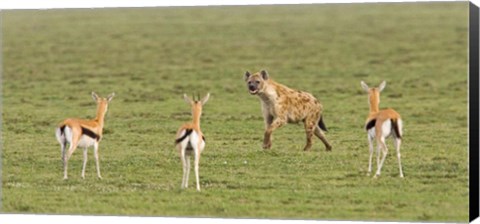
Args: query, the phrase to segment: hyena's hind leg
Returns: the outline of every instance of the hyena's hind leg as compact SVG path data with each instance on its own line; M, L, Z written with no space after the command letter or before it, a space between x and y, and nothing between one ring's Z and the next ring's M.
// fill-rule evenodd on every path
M322 141L325 146L327 151L331 151L332 149L332 147L326 138L323 131L321 130L319 126L316 126L314 132L315 136L316 136Z
M306 120L305 119L304 124L306 135L306 144L304 148L304 151L308 151L311 149L312 143L312 139L316 125L314 124L316 123L311 120Z

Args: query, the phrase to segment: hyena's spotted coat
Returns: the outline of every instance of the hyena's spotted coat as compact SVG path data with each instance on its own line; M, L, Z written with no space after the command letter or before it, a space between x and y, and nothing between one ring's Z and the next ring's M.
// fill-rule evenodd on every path
M305 151L310 149L312 145L312 138L314 134L324 143L327 150L330 151L332 147L328 142L322 130L327 131L323 122L322 115L322 105L314 96L309 93L292 89L278 83L269 78L267 71L263 70L252 75L248 70L245 74L245 80L250 94L260 97L265 124L265 130L263 148L268 150L271 146L271 134L276 128L280 127L286 123L293 123L304 122L307 140L304 149Z

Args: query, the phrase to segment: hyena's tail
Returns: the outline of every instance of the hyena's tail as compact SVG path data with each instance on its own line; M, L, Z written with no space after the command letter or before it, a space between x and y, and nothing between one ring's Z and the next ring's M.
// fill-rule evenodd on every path
M321 116L319 121L318 125L320 128L322 130L327 132L328 131L324 122L323 121L323 116Z

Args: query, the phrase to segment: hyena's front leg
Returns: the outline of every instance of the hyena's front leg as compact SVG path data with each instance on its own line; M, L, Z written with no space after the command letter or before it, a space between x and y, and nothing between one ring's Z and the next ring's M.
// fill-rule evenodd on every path
M262 105L262 113L264 118L265 126L265 130L263 148L266 149L267 149L271 147L271 138L270 140L271 132L267 137L267 132L271 126L273 122L274 118L274 116L270 114L270 113L267 108L269 106L265 105Z
M270 126L272 123L274 119L274 117L270 112L268 109L268 105L262 103L262 114L264 118L265 126L265 130L267 130Z
M271 136L273 131L281 126L286 123L286 121L277 117L272 121L271 125L267 128L266 129L264 136L264 140L263 147L265 149L270 149L271 147Z
M304 151L309 151L312 145L312 139L316 125L314 121L313 123L313 120L306 120L305 119L304 124L306 135L306 144L304 148Z

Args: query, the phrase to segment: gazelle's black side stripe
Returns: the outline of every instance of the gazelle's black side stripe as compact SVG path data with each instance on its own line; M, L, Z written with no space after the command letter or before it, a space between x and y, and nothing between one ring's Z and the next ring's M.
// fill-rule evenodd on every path
M186 129L184 135L179 138L175 140L175 144L177 144L183 141L187 136L191 134L193 130L191 129Z
M82 133L82 135L85 135L90 137L96 140L97 141L99 141L100 138L101 137L89 129L85 128L86 127L81 127Z
M202 135L202 138L205 143L206 141L205 140L205 136Z
M371 120L367 123L365 127L367 131L372 128L375 127L376 119L372 119L374 120Z

